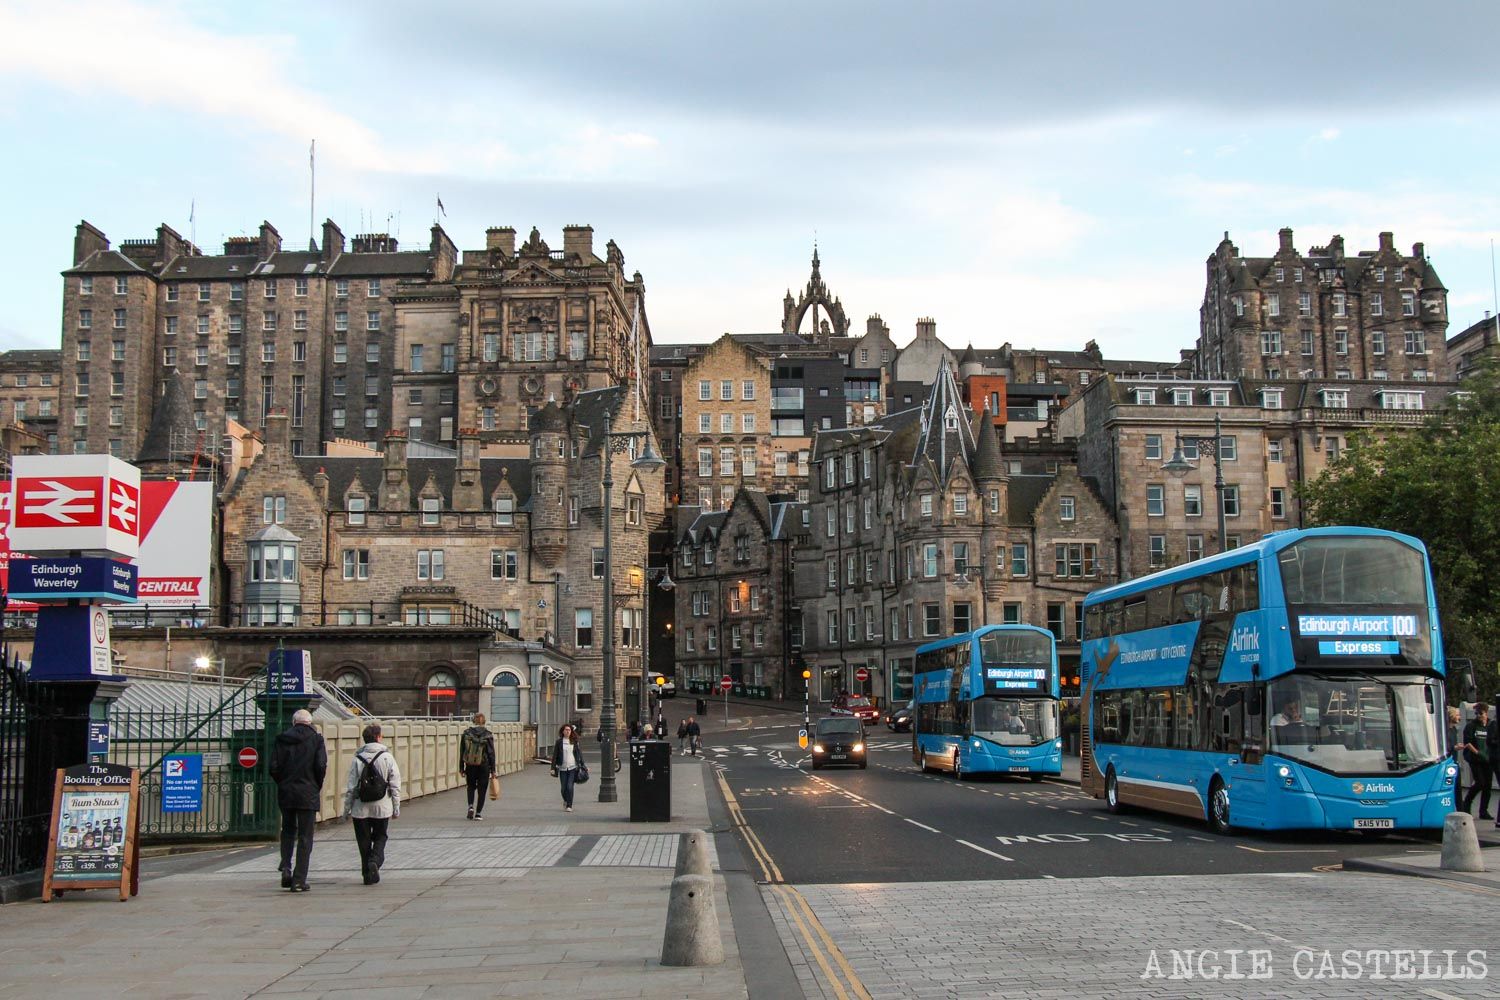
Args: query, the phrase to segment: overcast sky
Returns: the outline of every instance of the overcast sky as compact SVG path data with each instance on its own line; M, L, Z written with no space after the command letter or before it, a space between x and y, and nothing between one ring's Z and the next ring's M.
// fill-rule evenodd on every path
M537 227L557 247L565 223L592 223L597 245L612 237L643 276L656 341L689 341L780 326L782 294L805 285L815 238L827 280L856 326L879 312L902 344L926 315L950 345L1078 348L1092 337L1115 358L1172 358L1195 342L1205 260L1226 229L1246 255L1270 255L1280 226L1292 226L1302 251L1342 233L1352 254L1391 229L1400 248L1421 240L1449 289L1452 334L1494 308L1490 242L1497 236L1497 75L1492 70L1500 9L1494 2L1264 4L1254 7L1193 3L656 3L486 4L367 2L356 4L35 3L0 0L0 177L6 193L0 249L0 349L57 346L61 284L77 222L86 218L115 240L150 237L163 221L212 250L269 218L290 247L308 241L308 144L317 138L317 220L329 215L348 233L392 229L407 246L425 245L441 194L445 227L461 249L482 248L486 226Z

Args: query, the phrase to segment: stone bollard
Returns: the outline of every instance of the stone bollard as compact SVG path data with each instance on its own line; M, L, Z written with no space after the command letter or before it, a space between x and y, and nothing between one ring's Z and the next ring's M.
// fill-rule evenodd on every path
M708 856L708 834L703 831L691 831L681 835L674 876L691 875L700 875L707 876L712 874Z
M673 879L661 958L662 966L689 967L715 965L723 962L724 954L713 896L714 884L712 877L704 875L682 875Z
M1473 816L1464 812L1452 812L1445 817L1440 860L1440 869L1461 872L1486 872L1486 868L1481 853Z

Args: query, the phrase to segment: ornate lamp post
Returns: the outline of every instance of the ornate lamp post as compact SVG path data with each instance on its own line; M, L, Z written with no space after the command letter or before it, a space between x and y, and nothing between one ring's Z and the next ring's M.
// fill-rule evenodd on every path
M1216 501L1218 505L1218 531L1219 553L1226 551L1227 541L1224 502L1225 485L1222 474L1222 460L1221 443L1223 439L1221 416L1216 414L1214 420L1215 434L1200 436L1193 435L1185 436L1178 432L1173 454L1169 460L1163 464L1162 469L1178 480L1195 469L1195 465L1185 457L1182 446L1184 440L1195 443L1201 455L1202 448L1209 447L1213 449Z
M602 460L604 580L603 678L604 690L601 711L601 763L598 802L614 802L618 800L615 772L616 705L615 694L614 633L615 628L611 541L612 531L611 491L613 486L612 457L627 450L631 443L644 438L645 445L640 455L630 463L632 468L644 471L657 471L666 463L655 450L649 431L606 432Z

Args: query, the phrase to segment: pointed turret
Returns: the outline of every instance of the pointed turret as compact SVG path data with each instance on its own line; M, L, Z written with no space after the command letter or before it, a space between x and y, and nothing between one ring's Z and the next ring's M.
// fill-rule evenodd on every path
M992 412L986 407L980 419L973 465L974 477L981 484L987 481L1004 480L1006 475L1001 453L998 433L995 427Z
M157 401L148 429L135 463L149 474L175 471L175 465L191 460L202 432L197 429L189 390L184 376L178 371L166 376L163 394ZM200 461L206 464L212 459L205 449Z
M930 462L937 481L946 487L952 463L958 459L966 463L972 462L976 444L973 431L967 416L968 410L957 387L952 370L943 359L923 412L921 429L912 461L914 466L925 460Z

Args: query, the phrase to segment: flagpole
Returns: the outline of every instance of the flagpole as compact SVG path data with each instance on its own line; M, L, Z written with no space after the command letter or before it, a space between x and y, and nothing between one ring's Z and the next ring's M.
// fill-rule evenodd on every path
M310 147L309 162L310 180L309 227L309 250L316 250L315 231L315 148L316 140L312 139Z

